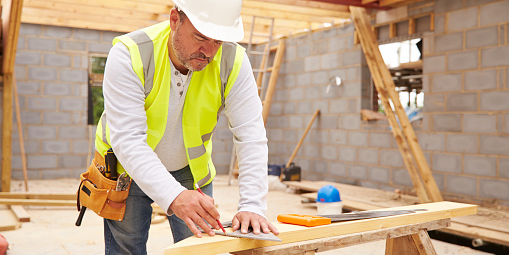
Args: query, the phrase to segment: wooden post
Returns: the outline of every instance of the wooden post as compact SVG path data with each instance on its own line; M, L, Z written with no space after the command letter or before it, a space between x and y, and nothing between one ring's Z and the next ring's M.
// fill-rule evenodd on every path
M10 191L12 146L12 91L14 64L18 38L23 0L13 0L9 1L2 1L2 21L3 47L3 74L4 78L3 89L3 114L2 137L2 173L1 177L2 191Z
M416 25L415 20L414 18L410 18L409 20L408 31L408 35L413 35L415 33L416 29Z
M385 66L384 62L378 64L374 58L374 51L379 50L376 46L374 37L368 35L371 30L368 26L369 25L368 21L364 20L358 11L358 8L351 7L351 11L356 28L359 32L361 44L370 70L372 75L375 86L378 92L394 136L396 140L402 156L405 165L408 171L420 202L425 203L431 201L422 183L413 161L412 156L408 147L407 141L403 135L399 125L396 120L394 113L388 99L388 95L386 87L384 85L385 80L381 77L380 70L380 66Z
M286 165L286 168L289 168L298 151L304 140L312 125L315 119L320 112L320 110L316 110L312 118L304 132L301 138L293 152Z
M11 167L12 145L12 118L13 114L12 109L12 85L13 73L4 73L3 94L3 114L2 137L2 171L1 190L4 192L9 192L11 188Z
M25 187L25 191L29 191L28 185L28 181L27 166L25 150L23 132L21 120L21 116L18 97L17 86L15 79L15 75L13 73L13 84L12 84L14 95L14 99L16 111L16 115L18 131L19 140L21 157L22 161L23 174Z

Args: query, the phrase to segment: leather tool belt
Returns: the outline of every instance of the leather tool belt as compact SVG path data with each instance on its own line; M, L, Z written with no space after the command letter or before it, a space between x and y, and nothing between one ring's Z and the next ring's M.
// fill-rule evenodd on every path
M77 203L78 211L83 211L80 215L81 219L86 208L93 210L98 216L108 219L121 221L124 217L126 206L126 201L129 191L131 179L123 173L116 181L105 177L100 169L104 170L105 165L104 158L96 151L92 162L87 171L80 175L81 180L77 194Z

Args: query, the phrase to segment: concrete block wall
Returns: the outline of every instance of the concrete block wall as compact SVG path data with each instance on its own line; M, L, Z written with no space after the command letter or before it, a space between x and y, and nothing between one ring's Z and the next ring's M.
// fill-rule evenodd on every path
M434 5L435 23L435 32L425 35L424 64L425 85L424 124L419 135L420 143L428 157L433 172L439 181L439 188L446 194L469 197L478 200L495 199L504 204L509 204L509 168L505 163L509 158L509 98L509 85L508 81L509 55L508 29L509 19L509 0L470 1L456 0L436 0L428 1Z
M27 24L21 24L15 64L15 71L20 103L20 108L27 161L29 179L77 178L88 167L87 158L87 153L93 149L93 144L89 148L89 128L87 124L89 55L93 53L102 53L107 54L111 46L111 41L118 33L62 27ZM12 179L23 179L18 133L14 113L12 168Z

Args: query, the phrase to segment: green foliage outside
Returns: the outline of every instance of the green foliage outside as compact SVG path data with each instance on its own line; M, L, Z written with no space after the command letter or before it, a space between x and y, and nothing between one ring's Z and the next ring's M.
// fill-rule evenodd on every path
M95 56L91 58L92 72L92 73L97 74L104 74L104 71L107 57L99 57Z
M102 84L96 83L90 86L92 101L92 109L93 125L97 125L98 122L104 109L104 101L102 88ZM91 74L104 74L104 71L106 63L107 57L95 56L91 56Z
M91 90L92 100L93 118L93 122L96 126L98 122L104 109L104 100L103 96L102 87L98 86L91 86L90 88Z

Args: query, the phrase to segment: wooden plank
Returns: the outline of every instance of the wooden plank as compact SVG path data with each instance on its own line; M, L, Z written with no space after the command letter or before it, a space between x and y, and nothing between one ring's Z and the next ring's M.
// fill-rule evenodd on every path
M76 194L62 194L40 193L18 193L4 192L0 192L0 198L21 199L30 199L51 200L76 200Z
M85 21L93 23L100 23L107 24L122 23L123 26L138 27L142 27L149 26L156 23L161 21L154 19L147 18L143 19L139 19L134 16L133 17L129 16L122 18L104 14L93 15L89 13L81 12L66 12L62 10L44 9L40 8L36 8L25 6L23 9L23 15L26 16L38 17L39 16L47 18L53 18L57 20L67 21L71 20L78 21ZM158 17L155 14L154 17Z
M243 0L242 7L242 11L253 8L260 11L259 16L268 16L264 14L269 12L266 11L275 11L284 12L293 16L294 15L302 14L314 16L320 16L330 18L349 18L350 14L348 8L343 8L343 11L320 8L314 8L304 7L287 4L279 4L266 2L262 2L250 0Z
M11 205L27 205L46 206L77 206L76 201L58 200L52 200L30 199L13 199L4 198L0 199L0 204Z
M2 115L3 113L2 138L2 150L1 187L1 191L10 191L11 187L11 175L12 171L11 167L12 153L12 124L13 114L12 103L13 105L12 96L12 81L13 73L4 73L3 94L3 108ZM6 64L4 59L4 69Z
M425 203L431 201L415 167L409 147L392 110L391 104L389 102L385 86L384 85L384 81L381 76L378 67L379 66L373 59L373 50L376 38L375 38L371 28L365 16L360 16L359 9L354 7L353 6L352 15L357 31L359 31L361 44L370 70L371 71L375 86L378 92L386 113L393 135L396 140L402 156L405 165L408 171L421 203ZM377 46L375 50L379 50Z
M309 0L255 0L258 2L264 2L277 3L291 5L296 6L300 6L310 8L315 8L332 10L337 11L344 11L348 12L349 11L347 6L342 5L334 3L330 3L320 2Z
M408 0L380 0L380 6L388 6L407 1Z
M410 18L409 20L408 31L408 35L412 35L415 34L416 28L415 20L414 18Z
M356 27L360 32L361 45L365 53L366 59L381 98L389 96L393 104L399 119L404 136L398 137L396 133L400 125L394 122L395 118L391 118L392 112L387 109L392 109L390 105L386 107L386 101L384 107L389 118L389 122L391 126L403 156L405 164L408 170L417 193L422 202L430 201L442 201L443 199L429 167L427 163L414 131L403 108L399 99L399 95L395 88L394 82L390 73L384 62L379 49L376 45L376 38L371 29L370 22L364 9L356 7L350 7L353 19ZM418 172L415 169L406 147L407 141L416 163ZM420 185L421 177L424 185Z
M12 82L14 102L16 110L17 129L19 142L23 173L25 190L26 191L28 192L29 188L28 186L28 182L27 163L25 151L24 138L22 124L21 119L21 115L18 96L16 78L15 80L15 75L13 72L13 80Z
M389 26L389 38L391 38L391 39L397 36L397 30L396 23L391 23Z
M302 144L314 121L320 112L320 110L316 110L312 117L312 118L309 123L299 141L292 154L285 166L288 169L293 161L293 160ZM281 175L281 179L283 176L283 172Z
M487 229L475 226L471 226L467 225L457 222L452 222L451 227L446 229L441 230L441 231L453 234L470 238L475 239L481 239L485 241L502 245L509 246L509 233L492 230Z
M363 201L357 201L355 197L347 196L341 194L342 206L344 210L355 211L375 210L378 209L385 208L378 205ZM306 193L301 195L301 198L302 197L309 200L310 201L316 201L317 195L317 193Z
M444 219L435 221L383 229L330 237L286 244L272 246L237 252L234 252L235 255L263 255L300 254L305 251L313 250L316 252L322 252L355 245L398 237L411 234L416 233L421 229L434 230L444 228L450 226L450 219Z
M140 22L145 22L148 20L156 20L159 16L157 12L146 12L142 10L136 9L105 8L104 6L95 6L91 3L85 4L74 2L60 2L52 0L24 0L23 16L28 15L34 15L24 12L29 9L50 10L64 14L64 13L79 15L90 15L92 19L97 16L110 17L122 20L127 20L131 19Z
M10 191L12 152L12 129L13 111L12 107L13 103L12 92L13 80L14 64L17 46L23 0L12 0L10 1L2 1L2 29L3 59L2 67L4 79L3 86L3 114L2 137L2 176L1 174L2 191Z
M29 16L23 16L22 21L23 23L27 23L48 25L77 28L90 29L106 31L127 32L133 31L145 27L142 25L134 27L130 25L126 25L118 23L112 24L96 22L97 21L72 20L64 20L54 17Z
M170 13L170 11L173 7L173 3L170 1L161 1L158 3L150 3L137 1L119 0L97 1L99 0L52 0L53 2L58 3L73 4L85 6L89 6L98 8L111 9L118 9L122 10L143 12L154 13Z
M11 205L10 208L20 223L21 222L30 222L30 216L24 208L23 206L19 205Z
M424 209L428 211L421 211L411 214L393 216L337 223L309 228L301 226L273 222L280 232L279 236L282 240L282 243L277 242L253 240L242 238L241 239L224 236L204 236L200 238L193 236L171 246L164 251L164 254L216 254L225 253L289 243L356 233L410 225L433 221L466 215L475 214L477 210L477 206L473 205L449 202L432 203L392 208L388 210L401 210ZM227 231L232 231L229 227Z
M376 3L361 4L363 3L359 0L313 0L327 3L333 3L350 6L361 6L366 8L373 9L386 10L391 8L389 7L384 7L379 5L379 3L374 2Z
M241 12L242 16L264 16L273 17L278 19L297 20L304 20L314 22L329 23L333 21L339 23L343 19L347 19L350 17L350 13L347 12L343 13L339 12L334 16L317 16L307 13L288 13L282 10L278 10L261 8L260 6L246 7L243 6Z
M11 210L0 210L0 231L7 231L19 229L21 226L21 224Z

